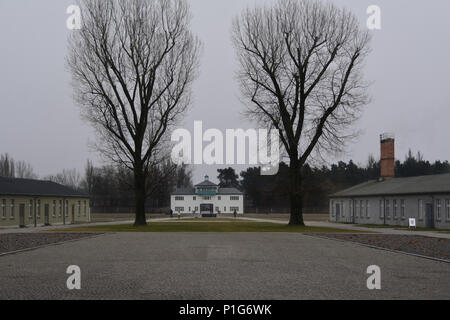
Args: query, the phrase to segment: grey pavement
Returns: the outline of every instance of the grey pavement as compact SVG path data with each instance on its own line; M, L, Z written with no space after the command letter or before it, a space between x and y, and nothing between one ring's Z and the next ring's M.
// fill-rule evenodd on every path
M450 233L441 233L434 231L421 231L399 230L394 226L391 228L378 228L362 227L355 224L351 224L337 223L325 221L305 221L306 226L310 226L325 227L343 229L347 230L350 232L353 230L380 233L388 234L407 235L419 235L433 237L450 239ZM239 219L252 221L267 222L283 224L287 223L287 221L266 219L254 218L243 217Z
M116 233L0 257L0 299L327 299L450 299L450 264L361 246L348 242L341 242L294 233ZM67 290L66 285L68 265L78 265L81 269L81 290ZM366 283L368 276L366 270L369 265L378 265L381 269L381 290L367 290Z
M387 234L406 235L418 235L432 237L443 238L450 239L450 233L440 233L436 231L422 231L408 230L404 230L394 229L397 227L388 228L384 228L386 227L380 228L360 227L354 224L345 224L329 222L312 221L307 223L309 224L307 225L314 226L333 227L343 229L348 229L349 231L353 230L374 232Z
M313 226L335 228L348 230L350 232L353 230L379 233L405 235L419 235L433 237L450 239L450 233L442 233L430 231L418 231L396 230L395 227L389 228L379 228L361 227L355 224L347 224L324 221L305 221L306 226ZM38 232L68 228L89 226L110 225L130 224L134 223L134 220L118 220L120 221L87 223L60 225L46 226L23 228L16 227L12 228L0 228L0 233ZM239 216L237 219L250 221L263 222L267 222L279 224L286 224L287 222L283 220L278 220L263 218L252 218L243 216ZM194 216L185 216L178 219L177 217L171 218L157 218L147 219L148 223L154 222L175 221L186 219L192 219ZM226 216L220 216L219 218L223 219L224 218L235 219L234 217Z

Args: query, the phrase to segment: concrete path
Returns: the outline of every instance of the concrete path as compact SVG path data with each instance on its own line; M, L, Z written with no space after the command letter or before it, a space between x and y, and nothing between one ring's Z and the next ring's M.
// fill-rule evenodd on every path
M0 257L0 299L234 299L450 299L450 264L355 245L351 243L317 238L296 233L113 233L97 237ZM68 290L66 286L68 275L65 271L70 264L81 267L81 290ZM381 290L369 290L366 284L369 276L366 272L369 265L378 265L381 270Z
M348 224L343 224L328 222L307 222L307 224L313 226L334 227L351 230L368 231L380 233L390 234L405 235L419 235L431 237L443 238L450 239L450 233L440 233L436 231L425 231L403 230L395 229L395 227L389 228L381 228L359 227L358 225Z
M390 234L407 235L419 235L433 237L450 239L450 233L442 233L431 231L420 231L398 230L394 227L390 228L379 228L361 227L357 225L353 224L346 224L329 222L321 221L305 221L306 226L310 226L325 227L343 229L347 230L350 232L353 230L370 232ZM240 219L252 221L267 222L282 224L286 224L288 222L284 221L267 219L251 218L242 217L238 219Z
M86 223L68 224L64 225L60 224L58 225L44 226L21 228L17 227L11 228L0 228L0 233L17 233L38 232L62 229L62 230L66 228L83 227L91 226L110 225L133 224L135 220L118 220L120 221L104 222L94 222ZM157 218L147 219L147 223L155 222L170 221L179 220L175 217L173 218ZM179 219L188 219L193 217L182 217Z
M336 223L321 221L306 221L306 225L311 226L335 228L349 230L350 233L353 230L380 233L406 235L421 235L425 236L450 239L450 233L443 233L428 231L419 231L397 230L393 228L375 228L359 227L359 225ZM70 225L60 225L23 228L0 228L0 233L15 233L38 232L68 228L79 227L105 225L111 225L130 224L134 223L134 220L129 220L125 221L121 221L105 222L85 223ZM259 218L253 218L238 216L236 219L251 221L275 223L278 224L285 224L288 222L281 220ZM153 222L174 221L178 221L178 217L171 218L155 218L146 220L149 223ZM219 216L220 219L235 219L234 217L226 216ZM182 219L193 219L192 215L179 218Z

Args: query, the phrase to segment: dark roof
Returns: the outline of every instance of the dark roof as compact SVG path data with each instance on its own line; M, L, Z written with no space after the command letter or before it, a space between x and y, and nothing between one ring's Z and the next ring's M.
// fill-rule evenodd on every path
M193 188L179 188L172 192L172 195L196 195L195 193L195 189ZM217 194L218 195L227 195L242 194L242 192L235 188L219 188Z
M218 186L212 182L208 180L205 180L201 182L200 183L195 185L196 187L199 186Z
M194 195L195 193L195 189L193 188L177 188L173 193L172 191L172 195Z
M440 174L436 175L430 175L401 178L390 178L383 180L374 180L366 182L338 192L330 196L333 197L346 197L369 196L400 195L429 194L450 193L450 174Z
M235 188L219 188L218 192L219 196L221 194L242 194L242 192Z
M10 178L0 177L0 195L12 195L35 196L47 196L70 197L88 197L88 195L70 188L51 181L38 180L26 179Z

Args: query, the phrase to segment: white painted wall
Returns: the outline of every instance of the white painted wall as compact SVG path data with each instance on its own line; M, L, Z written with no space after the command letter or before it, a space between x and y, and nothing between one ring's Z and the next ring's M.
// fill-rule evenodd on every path
M214 207L214 213L217 213L217 206L221 213L233 213L232 207L236 207L239 209L236 210L237 214L244 214L243 201L244 196L242 194L236 195L226 195L213 195L209 196L195 195L171 195L171 204L170 206L174 214L177 214L178 212L177 208L181 208L185 209L179 213L182 214L192 214L197 206L196 214L200 213L200 204L205 204L212 203ZM231 196L240 198L237 200L231 200ZM175 200L175 197L183 197L183 200ZM210 196L210 199L205 198Z

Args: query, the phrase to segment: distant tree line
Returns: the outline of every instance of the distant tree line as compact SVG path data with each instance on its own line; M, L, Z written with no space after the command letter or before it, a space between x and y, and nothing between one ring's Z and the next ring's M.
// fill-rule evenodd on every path
M65 169L53 175L44 176L42 180L50 180L89 194L94 212L130 212L134 211L135 193L133 189L133 177L131 171L119 166L107 165L96 167L88 159L83 175L75 169ZM304 181L304 208L318 210L326 210L328 206L328 195L360 183L370 180L378 179L380 175L380 161L375 160L374 156L369 156L365 164L361 165L355 163L351 160L347 162L341 161L330 166L314 167L307 164L301 168ZM234 187L243 191L246 197L246 206L247 212L257 208L264 212L271 208L275 211L281 208L289 209L289 194L286 186L290 177L289 167L286 163L282 162L276 175L270 176L260 175L260 167L249 167L238 175L232 167L218 169L219 187ZM192 169L186 165L176 165L168 160L151 168L147 184L148 195L146 203L147 212L154 210L165 210L170 204L170 193L177 188L183 188L192 187ZM450 173L450 161L436 161L432 163L424 159L419 151L415 156L410 149L403 161L395 160L395 171L396 177L405 177L434 174ZM34 179L38 178L30 164L24 161L16 161L6 153L0 156L0 176L6 177L27 178Z
M134 212L135 206L135 193L133 187L133 173L125 167L107 165L100 167L94 167L89 160L85 169L85 175L80 184L80 189L90 195L91 202L94 212L103 212L107 213L116 212ZM184 188L192 186L192 173L189 167L185 165L175 165L168 160L160 165L151 168L146 188L147 192L147 196L145 205L146 212L159 211L164 210L170 206L170 193L177 188Z
M53 174L40 177L41 180L45 180L52 181L79 191L89 194L94 212L119 212L122 210L133 212L135 204L135 193L133 187L133 173L127 168L116 165L107 165L96 167L88 159L83 175L75 169L64 169L60 172ZM169 159L159 164L151 167L149 171L149 177L146 188L147 192L146 209L154 208L157 209L169 207L170 203L170 193L177 188L181 188L192 187L192 169L186 165L175 165ZM8 153L0 155L0 177L35 179L39 178L30 164L24 161L16 161Z
M306 164L301 168L304 181L303 186L304 195L303 202L304 208L318 210L328 208L328 195L366 181L378 179L380 175L380 162L370 155L365 165L358 165L351 160L347 162L341 161L330 166L312 167ZM225 187L238 187L246 196L246 209L257 208L272 208L276 209L289 207L289 194L286 187L289 181L290 175L288 165L282 162L276 175L272 176L260 175L260 167L251 167L240 173L240 180L232 168L220 169L218 177L220 186ZM450 163L446 161L436 161L432 163L423 159L422 155L419 151L415 157L410 149L404 161L396 160L395 165L396 177L405 177L434 174L450 173Z
M413 156L412 152L410 149L403 162L400 162L398 159L395 163L395 173L396 177L403 177L435 174L450 173L450 166L449 161L436 161L433 163L423 160L423 156L420 151L417 152L417 156Z
M30 164L24 161L16 161L7 153L0 155L0 177L19 178L28 178L33 179L37 178L37 173L36 175L34 171Z

